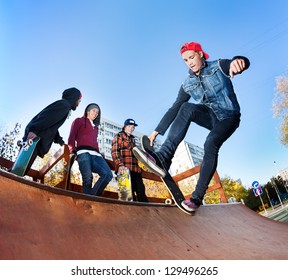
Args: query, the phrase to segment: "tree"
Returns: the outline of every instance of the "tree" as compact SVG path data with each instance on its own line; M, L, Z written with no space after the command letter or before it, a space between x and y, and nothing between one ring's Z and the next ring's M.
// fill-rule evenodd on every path
M281 119L280 124L280 139L282 144L286 146L287 144L288 146L288 75L284 76L280 76L276 78L277 83L276 85L276 89L273 101L273 105L272 108L274 113L274 117L278 117Z
M281 177L277 177L279 178L271 178L271 180L261 187L263 191L262 195L261 196L263 203L271 206L271 204L275 205L280 203L279 198L280 196L281 201L284 201L288 196L287 191L286 193L285 183ZM261 201L258 196L257 198L254 193L253 188L249 188L251 189L248 189L248 195L245 199L244 201L246 206L255 211L259 211L259 209L262 205Z
M254 188L250 188L249 187L247 196L244 200L245 205L250 208L250 209L254 211L258 211L260 206L262 205L260 198L255 196L253 189ZM264 202L264 199L263 200Z
M45 184L49 186L54 186L61 182L63 178L63 162L64 160L63 159L57 163L46 175L45 173L44 184ZM56 152L54 149L50 149L48 153L42 158L38 156L36 158L32 166L32 169L36 170L40 170L43 166L47 164L50 159L55 153Z
M223 187L225 194L228 200L231 197L235 198L236 201L239 202L243 199L244 199L248 196L248 192L247 191L242 184L228 177L223 177L225 178L221 178L221 183ZM205 202L209 204L216 204L220 202L220 195L218 191L212 191L214 192L207 193L205 196Z
M2 157L11 161L14 161L16 157L16 153L19 149L18 145L17 147L16 139L18 136L20 132L21 126L21 124L17 123L16 124L13 130L8 133L5 133L0 140L0 157ZM3 133L3 129L1 129L1 133Z
M234 197L238 203L239 201L240 203L241 199L245 199L247 197L248 193L244 186L238 181L236 181L228 177L225 177L221 179L221 183L223 187L225 194L227 198Z

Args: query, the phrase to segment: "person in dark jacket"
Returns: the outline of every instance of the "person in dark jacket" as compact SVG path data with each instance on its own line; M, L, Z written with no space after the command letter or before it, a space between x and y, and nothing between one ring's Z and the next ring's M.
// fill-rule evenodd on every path
M210 181L216 170L218 159L218 153L221 146L235 131L238 127L240 122L240 108L233 86L231 79L236 75L241 73L249 67L250 63L246 57L240 56L236 56L231 59L222 59L211 61L207 61L209 55L203 51L202 46L196 42L188 42L181 47L180 52L182 58L189 69L188 76L181 86L176 99L171 107L162 118L155 130L148 136L142 137L142 145L145 151L149 153L157 163L153 161L144 153L136 147L134 151L136 156L141 161L153 172L163 176L167 173L170 167L173 156L178 146L185 136L191 123L193 122L200 126L209 130L209 133L204 144L204 155L200 170L200 175L195 189L190 198L182 202L182 206L187 210L192 212L198 209L201 204ZM153 144L157 135L164 135L170 125L171 126L167 137L159 151L154 152ZM187 102L192 98L193 102Z
M53 143L53 142L61 145L62 146L64 142L58 131L69 115L71 110L76 110L76 109L80 103L82 96L81 92L76 88L72 87L65 90L62 94L62 99L56 101L49 105L40 112L27 124L23 138L23 142L27 141L32 140L38 136L40 139L28 164L26 169L25 174L29 171L33 163L37 156L44 157L48 152Z
M76 154L82 179L83 193L91 195L101 196L104 190L113 177L110 167L100 153L97 140L98 136L98 127L100 123L101 113L100 107L96 103L91 103L85 108L84 115L80 118L76 118L72 123L68 141L68 146L71 154ZM97 173L99 177L94 186L92 186L93 180L93 173Z

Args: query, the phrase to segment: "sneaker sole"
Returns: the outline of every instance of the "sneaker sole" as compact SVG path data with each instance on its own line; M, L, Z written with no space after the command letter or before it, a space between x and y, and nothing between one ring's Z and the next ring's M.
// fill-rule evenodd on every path
M132 151L134 155L137 159L138 160L142 163L153 173L161 177L165 177L166 176L166 172L157 165L148 159L146 155L140 149L136 147L135 146L132 150Z
M184 200L181 204L182 207L186 210L190 212L194 212L199 208L196 209L188 207L184 202Z
M141 144L142 148L144 151L149 153L150 152L154 152L154 150L153 146L150 145L150 138L149 140L148 136L145 135L141 137Z

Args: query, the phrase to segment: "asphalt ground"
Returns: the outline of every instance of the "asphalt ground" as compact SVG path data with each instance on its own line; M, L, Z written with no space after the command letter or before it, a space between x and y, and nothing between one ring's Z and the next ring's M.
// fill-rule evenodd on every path
M265 217L271 218L271 219L283 222L288 223L288 204L284 205L283 204L283 208L281 205L276 208L275 208L268 212L267 216Z

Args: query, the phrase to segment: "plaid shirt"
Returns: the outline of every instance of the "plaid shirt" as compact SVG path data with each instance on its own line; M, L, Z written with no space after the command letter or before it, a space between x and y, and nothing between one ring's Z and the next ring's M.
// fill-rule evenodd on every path
M136 146L134 136L132 135L128 136L123 130L115 135L113 140L112 143L112 148L111 153L115 166L115 172L117 173L118 170L120 166L124 166L126 167L131 171L141 173L141 169L138 164L138 162L136 158L133 154L132 149Z

